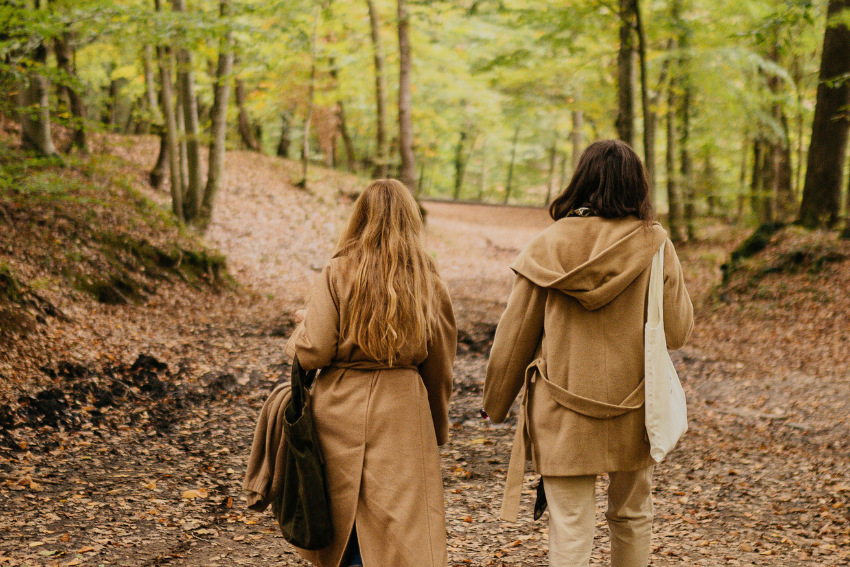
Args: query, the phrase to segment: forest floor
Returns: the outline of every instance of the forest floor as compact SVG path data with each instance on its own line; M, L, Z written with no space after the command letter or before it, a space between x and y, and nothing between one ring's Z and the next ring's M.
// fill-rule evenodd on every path
M289 373L281 350L293 327L291 313L303 305L315 276L328 257L359 180L327 169L313 168L309 193L292 186L299 173L295 163L247 152L229 152L226 180L205 244L222 251L237 285L172 270L144 287L141 299L104 304L68 287L41 249L56 241L70 265L97 264L93 238L68 210L60 215L43 200L26 210L0 185L0 218L9 226L0 233L0 267L25 282L35 315L21 323L18 335L0 335L4 356L0 357L0 565L148 565L304 565L281 538L270 513L255 514L245 508L241 485L257 413L271 387ZM679 253L696 307L696 327L690 344L673 355L689 401L690 431L655 474L655 513L652 565L850 565L850 298L850 245L826 234L781 230L762 253L738 262L721 288L721 265L749 233L716 222L700 227L700 240L680 247ZM451 414L452 440L442 449L450 565L546 566L547 520L531 521L533 473L528 473L520 522L502 523L497 517L516 420L496 426L478 417L487 351L513 279L508 266L527 241L549 223L544 210L428 202L427 241L451 290L458 317L460 341ZM144 197L167 207L167 193L149 190L144 179L156 152L156 139L109 137L98 142L113 157L88 170L74 169L73 176L137 203ZM92 208L97 220L144 235L152 243L179 238L185 251L204 243L158 221L132 225L92 197L73 205ZM609 545L603 516L605 479L599 479L599 526L592 564L608 564ZM144 269L124 258L121 265L131 279L148 282Z

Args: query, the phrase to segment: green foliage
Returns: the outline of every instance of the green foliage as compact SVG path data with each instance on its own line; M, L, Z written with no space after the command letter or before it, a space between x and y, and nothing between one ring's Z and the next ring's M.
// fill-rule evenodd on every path
M466 177L461 196L502 201L516 132L519 127L514 170L514 196L519 202L540 203L548 180L549 153L554 144L558 156L570 154L571 111L581 111L585 117L584 140L615 136L618 21L615 3L577 0L463 1L437 0L411 4L414 141L423 192L446 198L454 192L454 163L460 132L468 134ZM310 72L310 40L314 23L314 2L306 0L234 0L230 17L220 19L216 0L195 0L187 13L173 13L165 0L162 12L154 12L153 0L60 0L37 12L6 2L0 10L0 76L23 78L27 57L39 38L49 41L70 30L77 41L78 82L55 71L48 71L54 82L84 86L92 120L105 115L111 104L108 87L114 82L125 112L145 91L141 54L143 46L179 43L194 51L198 98L202 109L210 106L219 41L227 29L233 30L239 60L234 72L248 88L246 107L253 121L262 126L263 149L270 152L278 145L283 114L287 117L292 148L301 148ZM694 154L712 154L712 186L700 186L700 200L711 196L721 209L730 210L745 187L740 183L747 141L759 136L793 148L795 182L804 164L804 148L814 104L818 51L825 24L825 3L813 0L686 0L679 24L671 22L669 0L642 0L641 7L646 28L649 95L660 118L666 111L663 76L683 56L690 64L688 87L693 96L691 123ZM312 127L311 158L324 161L333 144L341 144L335 131L337 103L342 103L359 166L366 173L375 151L375 84L369 21L365 0L323 3L320 14L315 114ZM398 56L395 30L396 0L376 0L386 58L391 143L396 135ZM663 187L664 125L659 120L656 141L658 184ZM684 50L670 49L670 38L686 32L690 45ZM392 151L391 171L398 167L397 150ZM788 123L776 119L776 107L780 107ZM239 144L236 132L230 132L231 147ZM235 108L230 111L230 123L236 122ZM638 119L637 140L644 125Z

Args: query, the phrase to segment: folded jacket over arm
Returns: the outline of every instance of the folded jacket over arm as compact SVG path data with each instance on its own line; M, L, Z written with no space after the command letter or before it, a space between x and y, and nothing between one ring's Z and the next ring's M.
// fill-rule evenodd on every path
M248 507L255 511L261 512L267 508L275 498L279 496L283 486L285 470L286 442L283 430L284 411L291 398L291 387L288 382L277 386L271 393L261 409L257 422L243 488L247 497Z

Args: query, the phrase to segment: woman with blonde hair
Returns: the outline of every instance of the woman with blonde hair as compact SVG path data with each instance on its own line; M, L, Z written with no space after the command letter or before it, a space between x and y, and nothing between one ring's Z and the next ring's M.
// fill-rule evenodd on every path
M298 550L302 557L321 567L346 565L424 567L445 567L447 562L445 518L439 448L448 438L448 404L452 389L452 368L456 350L457 332L449 293L422 241L422 220L417 203L403 183L385 179L373 181L358 198L333 256L320 275L302 321L287 345L288 354L296 354L304 370L321 369L312 390L313 416L324 460L334 528L334 541L321 551Z
M644 408L644 328L652 258L663 245L663 310L667 347L674 350L684 345L693 327L693 310L676 252L664 229L653 218L646 175L639 157L627 144L613 139L592 143L582 155L570 184L549 208L554 223L532 240L511 266L516 275L514 287L495 334L484 387L484 410L496 423L504 420L520 390L524 391L502 510L502 519L516 521L526 455L534 462L549 508L549 566L554 567L583 567L589 565L596 523L595 488L597 476L606 473L609 479L606 517L611 537L611 563L613 567L645 567L648 563L652 521L651 479L654 465L645 431Z

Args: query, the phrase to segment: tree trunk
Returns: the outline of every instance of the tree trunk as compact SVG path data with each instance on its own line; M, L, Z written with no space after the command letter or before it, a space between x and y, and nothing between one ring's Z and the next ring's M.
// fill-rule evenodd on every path
M349 131L347 121L345 110L345 106L341 96L338 97L336 113L338 119L339 133L342 138L346 153L347 167L349 171L354 171L356 167L356 157L352 138ZM338 69L334 58L332 57L330 61L330 75L338 89ZM334 156L333 163L335 167L338 162L336 156L337 148L336 139L332 145Z
M739 177L739 191L737 201L736 222L740 222L743 216L744 207L746 200L747 188L746 184L747 176L747 170L749 154L749 137L747 132L745 131L741 147L741 165Z
M572 151L572 168L574 172L579 161L583 148L584 143L583 136L583 127L584 119L583 112L579 110L574 110L572 113L572 127L573 125L571 136L573 146Z
M633 34L635 13L634 12L634 0L619 0L619 13L620 25L619 32L620 42L617 62L618 74L618 113L616 124L618 135L621 140L632 146L634 142L634 85L635 81L634 62L634 45Z
M84 153L88 153L88 149L85 122L86 115L83 97L74 84L77 80L75 61L76 57L75 48L75 38L72 32L67 31L55 39L55 53L58 67L67 75L68 85L63 85L62 89L69 103L69 108L73 121L73 128L72 145Z
M850 121L846 109L850 101L850 83L843 77L850 72L850 30L844 23L829 25L831 19L850 8L850 0L830 0L827 11L828 25L824 35L823 51L817 91L817 97L807 164L799 222L807 227L834 226L840 218L840 206L841 186Z
M307 187L307 180L310 150L310 145L309 141L311 124L314 106L315 90L317 70L318 40L318 27L320 15L319 7L317 6L314 12L314 25L312 38L311 57L311 68L308 92L308 107L304 125L302 152L302 178L298 185L306 190Z
M185 196L187 186L188 174L188 162L186 138L185 125L185 114L183 110L182 90L179 87L179 77L178 82L174 84L175 92L175 112L177 121L179 148L180 171L181 187L181 195ZM171 63L175 70L178 65L172 52Z
M288 113L281 113L281 119L282 123L281 130L281 137L276 152L279 157L288 158L289 154L290 141L289 136L291 119Z
M683 89L680 108L680 117L681 127L679 144L681 176L683 189L682 193L684 201L684 216L688 239L693 241L696 237L695 214L695 194L690 147L690 117L691 87L687 82ZM689 81L689 77L683 74L684 81Z
M415 187L415 157L413 149L413 140L411 106L411 91L410 87L411 71L411 57L409 37L409 15L407 9L406 0L397 0L398 12L399 69L399 100L398 104L399 134L399 141L401 160L400 180L411 190Z
M19 97L21 109L22 125L21 131L23 144L47 156L57 155L57 151L52 141L51 130L49 99L49 82L43 74L46 66L48 51L43 41L39 41L34 51L32 62L28 70L29 83L27 87L19 90ZM35 10L40 10L40 1L36 0Z
M376 105L376 138L377 154L374 161L375 165L372 175L375 178L386 178L388 174L389 150L389 143L387 135L387 91L385 71L385 57L380 33L381 29L380 18L373 0L367 0L369 12L375 71Z
M234 79L234 90L235 100L238 110L238 130L243 143L246 148L252 151L260 152L260 147L254 135L251 125L251 120L248 112L245 107L246 95L244 80L237 75ZM239 68L239 63L238 57L234 57L234 67Z
M566 151L562 153L561 158L559 174L559 179L556 192L556 197L566 188L567 184L567 163L571 160Z
M487 137L485 136L482 143L479 179L478 178L479 184L477 197L477 201L481 202L483 198L483 194L486 186L487 164L486 158L487 156Z
M170 188L172 199L172 211L181 223L184 219L183 214L182 191L178 143L178 133L174 100L174 92L171 73L171 58L167 48L161 45L156 47L160 72L161 96L167 139L170 183ZM154 0L156 11L161 11L161 0Z
M557 157L557 148L558 134L555 130L549 153L549 168L547 180L547 190L544 205L548 206L551 201L551 198L554 181Z
M750 188L750 205L752 212L760 222L763 216L762 197L761 192L764 185L763 179L764 175L764 162L763 141L761 137L756 137L753 141L753 165Z
M781 128L779 133L774 132L770 134L770 140L766 144L765 152L766 166L770 171L765 177L771 182L765 185L765 198L769 200L769 210L766 216L770 218L770 223L777 219L786 222L793 217L796 209L792 185L791 154L791 143L788 122L783 105L779 100L782 80L777 75L766 71L767 75L767 86L772 96L773 102L771 109L771 113L775 122ZM771 48L766 57L781 67L780 49L778 31L774 25L774 34Z
M356 156L353 141L348 126L346 115L342 101L339 101L338 106L338 115L340 132L345 150L347 166L348 170L352 172L356 170Z
M760 224L766 224L773 223L775 218L776 173L775 152L776 143L764 139L762 142L763 152L762 150L761 182L758 203L759 207L758 212L758 216Z
M456 147L454 164L455 168L455 173L453 199L458 200L460 196L463 184L468 157L465 152L466 143L469 137L470 126L468 125L461 130L458 143Z
M165 170L167 166L169 156L168 147L168 140L166 128L160 125L155 125L154 128L158 131L158 135L160 140L160 145L156 163L154 167L149 174L149 181L152 187L156 189L160 189L165 178Z
M228 29L221 40L220 44L214 91L214 98L211 114L211 137L209 149L209 164L207 181L201 203L200 214L200 223L207 226L210 221L216 197L223 181L226 143L227 123L227 111L230 94L230 85L229 78L232 72L233 64L233 45L232 32ZM225 19L229 14L230 0L220 0L220 18Z
M184 122L186 134L186 147L188 171L188 175L184 200L184 215L187 221L193 221L199 213L202 198L199 125L197 98L195 92L193 65L193 57L189 50L181 47L177 50L178 72L178 81L184 116ZM172 0L173 10L179 12L186 12L186 0Z
M144 118L148 125L159 123L159 118L157 110L159 106L157 100L155 78L153 66L154 48L150 44L144 46L142 55L145 80L146 114Z
M633 0L633 9L635 16L635 22L638 38L638 48L641 77L641 92L642 110L644 122L643 128L644 158L649 188L649 195L652 203L656 203L655 190L656 179L655 146L656 116L650 104L648 90L648 78L646 64L646 44L645 31L643 26L639 0Z
M668 86L668 95L666 119L667 132L666 163L666 178L668 205L668 224L670 231L670 237L673 242L678 243L683 241L682 230L683 209L678 182L678 176L676 170L676 150L677 143L675 110L676 106L676 86L675 76L671 76ZM671 52L675 45L671 42L670 46Z
M690 30L681 15L682 7L681 0L673 0L672 18L673 24L677 31L677 44L679 51L676 73L676 82L681 92L677 112L680 125L679 138L680 166L684 219L688 240L696 239L695 216L695 201L694 184L692 172L690 142L690 122L692 90L690 72L690 56L688 52L690 44Z
M118 79L111 79L109 84L108 93L108 97L106 115L102 117L102 122L107 126L111 132L115 132L115 127L117 123L118 105L118 98L120 90L120 83Z
M516 127L513 139L511 155L509 166L508 176L506 184L506 189L504 201L504 205L508 203L512 190L515 160L519 133L519 127Z

